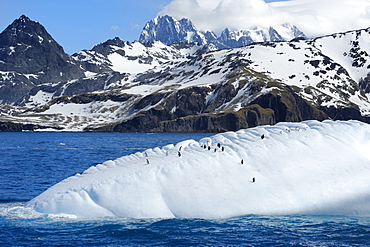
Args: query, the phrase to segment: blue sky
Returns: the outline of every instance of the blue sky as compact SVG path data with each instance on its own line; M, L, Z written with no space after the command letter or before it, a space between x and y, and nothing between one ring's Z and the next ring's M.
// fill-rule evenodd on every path
M338 13L340 20L346 21L342 12L347 11L345 17L356 19L351 13L358 13L366 17L360 24L349 26L354 27L370 24L370 0L280 0L154 0L62 0L0 0L0 31L4 30L14 20L23 14L33 20L41 23L60 45L70 54L85 49L90 49L95 45L115 37L128 41L133 41L138 39L141 31L145 24L159 13L172 15L178 18L187 17L191 19L197 27L210 28L209 30L225 27L210 25L225 22L229 18L230 28L248 28L245 24L256 25L253 21L266 22L265 25L272 25L282 21L301 21L303 29L307 26L305 31L310 32L307 20L310 20L309 25L326 32L334 30L331 21L341 28L346 28L341 22L333 21L333 12ZM217 11L217 20L213 20L212 16L208 16L209 8L223 1L222 8ZM315 20L321 19L327 15L331 22L316 23ZM194 4L200 4L202 8L194 8ZM331 9L330 13L321 11L325 9ZM306 20L302 17L302 13L307 15ZM350 2L351 6L340 4ZM336 12L336 7L343 10ZM184 3L189 8L183 7Z
M117 36L124 40L131 41L138 39L141 31L146 22L155 17L156 15L163 7L171 2L171 0L146 0L142 1L124 0L30 0L0 0L0 30L2 31L16 19L23 14L27 16L32 20L40 22L60 45L62 45L67 53L71 53L79 51L83 49L90 49L95 45Z

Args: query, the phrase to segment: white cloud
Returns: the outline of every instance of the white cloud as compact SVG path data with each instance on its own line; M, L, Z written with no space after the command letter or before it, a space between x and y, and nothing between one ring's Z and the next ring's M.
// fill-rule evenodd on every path
M287 22L294 24L309 36L314 36L327 34L355 29L370 27L370 0L298 0L280 1L267 3L262 0L173 0L169 5L165 6L159 15L170 15L178 19L184 18L189 18L199 29L206 30L211 30L218 32L227 27L234 29L248 29L255 26L264 27L278 25Z
M143 27L139 24L130 24L131 28L131 30L138 30L142 28Z
M111 26L111 29L114 30L119 30L122 28L120 26L116 25L115 26Z

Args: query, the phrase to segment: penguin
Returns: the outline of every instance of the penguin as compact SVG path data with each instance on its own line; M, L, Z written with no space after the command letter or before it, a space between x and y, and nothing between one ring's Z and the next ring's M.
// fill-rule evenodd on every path
M264 134L262 134L261 139L264 139L265 138Z
M208 148L209 151L211 149L209 145Z
M149 164L149 160L147 159L146 158L147 164Z
M241 164L244 164L243 158L241 161Z
M214 152L217 152L217 149L215 147Z
M253 184L254 182L255 184L255 180L256 180L254 176L252 179Z
M179 150L178 154L178 157L181 157L181 152Z
M217 147L220 148L221 146L220 142L219 144L218 142Z
M182 147L181 145L179 148L179 151L181 151Z
M145 156L148 157L147 151L146 153L145 151Z
M221 149L223 152L225 150L223 146Z

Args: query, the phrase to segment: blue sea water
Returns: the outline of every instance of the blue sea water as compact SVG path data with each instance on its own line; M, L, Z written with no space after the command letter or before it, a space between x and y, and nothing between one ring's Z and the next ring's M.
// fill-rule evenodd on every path
M370 245L370 218L360 217L305 216L301 215L285 216L273 216L247 215L234 218L213 220L197 219L144 219L107 218L92 220L81 220L41 214L24 207L24 203L41 193L54 184L70 176L80 173L91 166L132 153L189 139L198 140L211 134L169 134L123 133L0 133L0 246L365 246Z

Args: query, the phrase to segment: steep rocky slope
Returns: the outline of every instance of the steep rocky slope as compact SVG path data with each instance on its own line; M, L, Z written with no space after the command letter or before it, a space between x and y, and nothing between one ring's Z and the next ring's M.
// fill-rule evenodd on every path
M0 80L1 84L0 91L0 103L5 104L20 104L26 94L36 86L48 86L72 79L85 76L83 72L78 65L49 34L42 25L37 22L32 21L27 17L23 15L16 20L3 31L0 35Z

